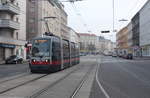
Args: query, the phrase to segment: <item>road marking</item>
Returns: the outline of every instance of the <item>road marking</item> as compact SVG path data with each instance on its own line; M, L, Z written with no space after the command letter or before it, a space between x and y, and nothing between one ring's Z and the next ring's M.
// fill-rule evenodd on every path
M99 80L98 76L99 70L98 72L100 64L98 64L98 67L96 73L96 80L100 88L104 94L106 98L110 98L110 97L103 87Z

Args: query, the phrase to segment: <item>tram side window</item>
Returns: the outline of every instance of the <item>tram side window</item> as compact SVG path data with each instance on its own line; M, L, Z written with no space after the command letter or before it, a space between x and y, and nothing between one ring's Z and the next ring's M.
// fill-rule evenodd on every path
M80 52L80 48L78 44L77 46L77 57L80 57L80 53L79 55Z
M53 60L60 60L61 58L61 50L60 39L58 38L54 38L52 44L52 56Z
M79 45L77 44L75 45L76 49L76 57L79 57Z
M71 43L71 57L74 58L75 56L75 44L73 43Z
M64 59L69 59L69 55L70 57L69 52L69 42L65 40L63 40L63 53Z
M77 57L77 44L75 44L75 57Z

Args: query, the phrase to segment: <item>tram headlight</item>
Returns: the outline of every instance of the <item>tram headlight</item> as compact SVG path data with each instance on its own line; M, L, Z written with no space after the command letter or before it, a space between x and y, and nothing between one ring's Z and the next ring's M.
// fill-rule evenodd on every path
M31 61L36 62L36 60L34 59Z
M45 62L48 62L50 60L45 60Z

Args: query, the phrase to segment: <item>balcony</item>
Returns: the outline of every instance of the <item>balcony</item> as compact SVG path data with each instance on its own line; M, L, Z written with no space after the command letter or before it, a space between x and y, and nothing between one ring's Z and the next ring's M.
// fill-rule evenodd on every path
M11 45L25 45L26 41L13 39L14 38L9 38L0 36L0 43Z
M20 12L20 8L17 6L13 4L9 3L5 4L0 4L0 11L6 11L13 14L18 15Z
M19 23L8 19L0 19L0 28L8 28L16 30L20 29L20 27Z

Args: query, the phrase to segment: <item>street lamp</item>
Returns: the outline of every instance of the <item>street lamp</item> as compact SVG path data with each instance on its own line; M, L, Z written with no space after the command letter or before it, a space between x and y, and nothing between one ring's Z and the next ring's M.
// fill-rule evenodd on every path
M112 4L113 16L113 30L114 32L115 24L115 2L116 1L112 0Z
M127 19L120 19L119 22L123 22L128 21Z
M122 22L123 23L128 21L129 20L122 18L124 19L117 20L121 23ZM120 24L121 29L122 28L122 24Z

